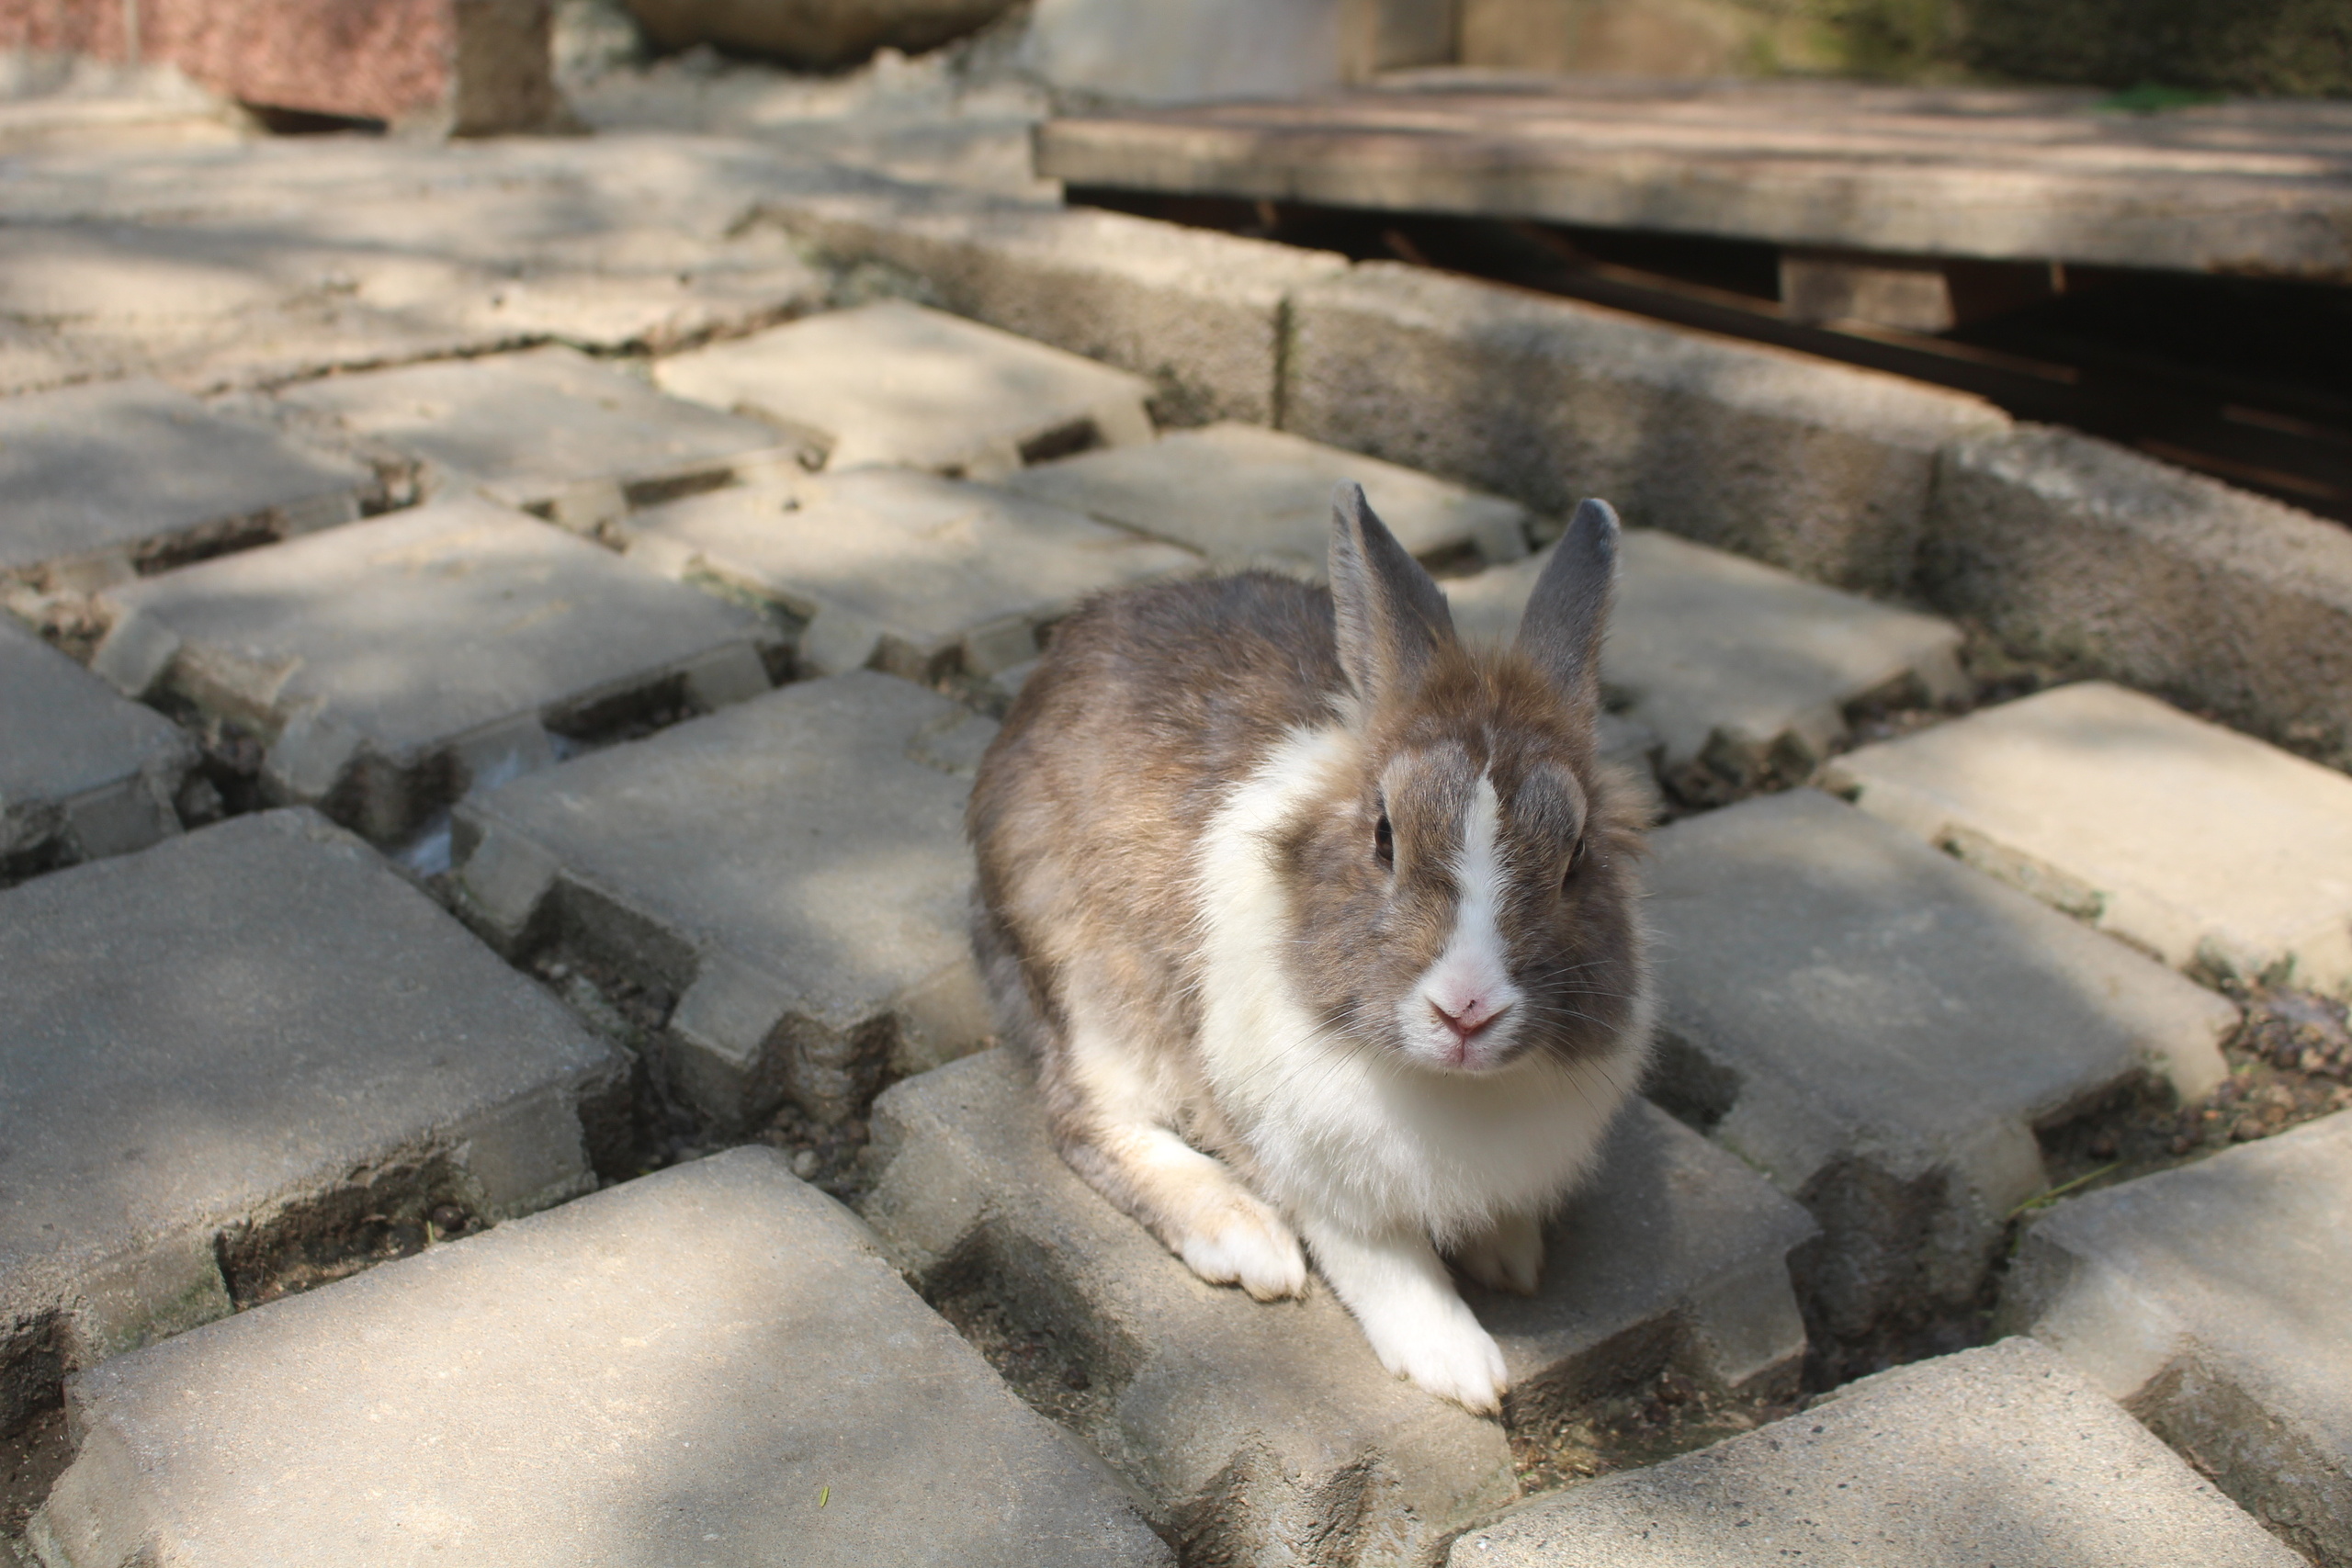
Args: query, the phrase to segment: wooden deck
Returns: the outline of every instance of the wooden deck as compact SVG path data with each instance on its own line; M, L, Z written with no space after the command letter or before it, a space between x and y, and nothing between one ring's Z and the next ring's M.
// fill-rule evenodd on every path
M1616 80L1517 77L1454 69L1397 73L1374 87L1302 100L1227 103L1067 116L1038 130L1038 173L1080 186L1657 230L1812 247L1926 256L2068 262L2352 282L2352 103L2241 101L2136 115L2096 107L2098 94L2008 90L1917 90L1813 83L1633 84Z

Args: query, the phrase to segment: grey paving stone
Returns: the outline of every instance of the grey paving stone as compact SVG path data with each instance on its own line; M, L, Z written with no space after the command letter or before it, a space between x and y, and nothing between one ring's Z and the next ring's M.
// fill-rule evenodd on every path
M1827 1568L1962 1568L2030 1563L2041 1568L2295 1568L2300 1560L2058 1359L2028 1339L2015 1340L1905 1367L1847 1385L1806 1412L1654 1467L1605 1477L1535 1502L1454 1541L1447 1560L1452 1568L1728 1568L1785 1559Z
M816 316L662 360L656 367L657 382L668 392L764 419L823 449L830 468L892 463L984 479L1012 471L1035 456L1094 443L1114 446L1150 439L1152 425L1145 406L1152 387L1135 376L968 321L897 299Z
M989 1028L965 932L972 873L961 829L969 778L994 725L943 697L885 673L859 671L795 685L651 738L578 759L459 805L456 817L457 886L462 911L492 941L517 955L553 940L575 943L638 981L679 998L664 1035L665 1066L687 1104L723 1127L745 1124L788 1098L831 1120L855 1112L884 1070L918 1071L968 1050Z
M2322 1562L2352 1561L2352 1336L2344 1331L2352 1269L2352 1112L2343 1112L2193 1165L2059 1202L2031 1224L2006 1280L1996 1323L2052 1345L2175 1447L2194 1457L2236 1499Z
M506 1565L846 1564L1170 1564L1173 1560L1100 1464L1033 1413L899 1280L854 1217L790 1176L775 1151L745 1148L660 1173L121 1358L75 1380L69 1397L83 1447L31 1529L50 1568L108 1568L145 1560L199 1565L380 1565L443 1560Z
M631 558L682 581L712 582L732 596L766 604L802 626L797 657L805 671L833 674L871 665L922 682L955 671L982 676L1037 657L1037 631L1091 593L1200 570L1199 557L1024 496L910 469L871 468L803 477L784 485L731 488L651 508L615 525Z
M605 367L568 347L549 346L524 353L334 377L294 386L277 394L288 402L330 414L352 432L374 438L429 466L428 480L440 489L473 483L495 499L587 533L619 517L630 506L797 466L798 448L780 445L773 427L655 392L645 381Z
M1336 1298L1321 1288L1306 1302L1268 1305L1202 1282L1136 1224L1080 1182L1051 1149L1035 1089L1005 1052L996 1049L896 1085L876 1100L873 1123L881 1175L863 1208L902 1269L949 1313L996 1315L1069 1347L1088 1383L1079 1430L1154 1501L1172 1536L1200 1561L1371 1564L1423 1562L1447 1532L1509 1498L1515 1490L1503 1431L1386 1374ZM1638 1103L1618 1124L1594 1186L1554 1225L1544 1292L1532 1299L1469 1296L1502 1348L1512 1381L1511 1418L1539 1424L1601 1391L1676 1362L1712 1386L1779 1387L1793 1377L1805 1343L1785 1259L1814 1230L1803 1213L1738 1165L1651 1107Z
M1543 513L1566 515L1583 496L1607 497L1632 525L1661 527L1850 590L1895 593L1908 587L1921 539L1937 453L1949 441L2007 429L2006 416L1972 397L1761 346L1736 344L1593 306L1393 264L1367 263L1293 294L1281 423L1295 433L1516 498Z
M161 691L254 728L267 739L261 782L275 800L318 805L380 842L401 839L472 783L552 761L552 735L589 730L631 706L678 695L707 710L769 689L766 658L781 636L749 612L681 588L560 529L481 498L457 498L116 587L98 600L113 623L91 667L133 696Z
M2143 689L2174 693L2237 727L2318 751L2340 768L2352 769L2352 533L2341 525L2071 431L2023 425L2009 434L1952 443L1942 451L1920 559L1919 586L1937 604L1984 625L2008 643Z
M529 1211L594 1188L590 1143L627 1089L617 1055L536 987L515 976L359 841L304 810L243 817L133 854L60 872L0 894L0 1307L9 1427L58 1373L187 1327L410 1231L444 1201L489 1219Z
M2352 779L2118 686L2091 681L2042 692L1901 739L1865 747L1832 763L1825 781L1871 812L2178 966L2352 994Z
M1844 709L1867 695L1898 693L1939 702L1969 689L1957 658L1962 634L1945 621L1809 583L1775 568L1648 528L1624 534L1620 578L1604 654L1604 679L1613 701L1657 734L1669 767L1703 758L1736 777L1750 777L1772 761L1809 769L1848 735ZM1460 633L1498 640L1515 635L1524 604L1549 551L1515 565L1443 582Z
M0 613L0 884L26 872L137 850L180 830L174 800L198 752L195 743L159 714L124 700L75 663Z
M1654 835L1649 915L1661 1005L1661 1061L1654 1092L1806 1205L1827 1234L1800 1283L1837 1333L1851 1333L1896 1308L1959 1309L1973 1299L2002 1239L2007 1213L2048 1185L2034 1131L2092 1107L2144 1072L2172 1082L2186 1098L2208 1091L2224 1073L2218 1043L2238 1021L2234 1007L2141 956L1826 794L1802 790L1681 820Z
M929 186L896 186L874 190L786 196L767 205L768 214L831 261L899 266L920 276L943 305L963 315L1152 378L1153 412L1163 423L1188 425L1220 418L1271 424L1281 406L1278 385L1289 294L1303 284L1345 272L1343 257L1097 209L1024 204Z
M358 517L358 493L371 477L358 466L296 447L266 427L216 415L191 398L152 381L133 379L0 400L0 491L9 498L0 523L0 584L12 577L44 589L84 592L190 550L295 534Z
M1325 572L1331 491L1341 481L1361 481L1383 518L1412 554L1430 558L1474 547L1485 562L1514 561L1526 554L1529 513L1516 502L1479 494L1424 474L1258 426L1223 423L1198 430L1171 433L1150 444L1098 451L1028 468L1004 479L1005 487L1197 549L1225 569L1263 567L1319 580Z

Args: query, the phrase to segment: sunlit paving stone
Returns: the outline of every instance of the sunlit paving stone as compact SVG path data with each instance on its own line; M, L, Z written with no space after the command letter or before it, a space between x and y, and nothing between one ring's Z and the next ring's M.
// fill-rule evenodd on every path
M2062 1201L2030 1225L2005 1286L1997 1323L2047 1342L2217 1478L2227 1491L2322 1562L2352 1559L2352 1335L2346 1332L2347 1301L2352 1303L2352 1111L2206 1160Z
M0 885L40 869L140 849L180 829L174 801L198 752L194 742L159 714L121 698L98 680L0 613Z
M81 592L187 557L350 521L359 515L359 491L372 478L356 464L300 448L265 426L215 413L193 399L153 381L130 379L0 400L0 587L13 578L42 589Z
M628 1089L622 1060L536 986L515 975L359 841L306 810L243 817L142 852L47 875L0 895L0 1308L12 1326L0 1372L6 1427L53 1390L56 1374L227 1313L237 1305L425 1241L431 1232L529 1211L594 1188L589 1136Z
M558 941L641 987L678 998L661 1034L661 1066L681 1100L711 1122L737 1128L790 1099L815 1116L834 1122L858 1111L884 1071L917 1071L970 1049L989 1029L966 934L972 869L961 827L970 777L995 726L956 703L888 674L861 671L790 686L722 713L535 773L458 807L456 882L461 908L484 934L519 958Z
M1973 1301L2014 1209L2049 1185L2036 1134L2148 1076L2193 1099L2214 1087L2225 1071L2219 1045L2239 1018L2229 1002L1878 820L1816 791L1800 790L1683 819L1654 835L1648 904L1660 1000L1661 1058L1651 1092L1810 1207L1827 1235L1801 1283L1835 1332L1855 1333L1896 1309L1962 1310Z
M708 710L769 689L766 656L779 649L779 633L752 614L675 585L552 525L477 498L433 504L109 589L99 602L113 622L92 667L129 694L163 696L252 729L266 742L260 782L275 800L315 804L379 841L398 840L469 786L551 762L558 736L585 737L642 711L684 705Z
M1621 574L1603 659L1604 682L1626 713L1658 733L1668 768L1703 759L1738 778L1774 765L1808 769L1847 735L1846 707L1869 696L1947 699L1968 689L1958 661L1961 631L1949 622L1811 583L1770 566L1652 529L1628 529L1623 536ZM1549 553L1517 565L1444 582L1458 630L1497 639L1514 634L1525 602Z
M83 1446L29 1532L50 1562L98 1565L140 1562L363 1568L434 1560L525 1567L933 1563L987 1568L1159 1568L1174 1560L1112 1475L1020 1400L900 1280L854 1216L790 1175L775 1151L745 1148L661 1172L116 1359L74 1382L69 1398Z
M1052 1149L1037 1090L1004 1051L990 1051L894 1086L875 1104L879 1180L862 1207L900 1268L952 1317L1046 1337L1069 1361L1034 1370L1081 1434L1163 1510L1182 1537L1212 1561L1311 1562L1335 1536L1352 1540L1360 1562L1422 1562L1448 1532L1509 1501L1516 1488L1506 1431L1385 1372L1343 1306L1319 1283L1306 1302L1255 1303L1238 1289L1205 1285L1137 1224L1081 1182ZM1511 1379L1511 1426L1542 1430L1589 1398L1672 1365L1710 1390L1791 1390L1805 1344L1786 1258L1815 1234L1804 1212L1733 1158L1639 1100L1623 1114L1591 1184L1552 1225L1544 1291L1534 1298L1465 1292L1502 1349Z
M278 394L288 402L333 415L343 426L427 465L427 481L440 490L474 483L493 498L584 531L613 521L635 504L797 466L798 448L781 445L773 427L659 393L639 379L564 347L552 346L524 353L334 377L297 385Z
M872 468L807 477L786 485L728 489L650 509L616 524L630 558L668 575L767 604L803 627L797 650L803 670L821 675L872 666L920 681L954 673L985 675L1036 658L1038 630L1094 592L1199 571L1203 563L1190 552L1095 522L1079 513L995 489L909 469Z
M2352 778L2181 712L2154 698L2104 682L2085 682L1996 706L1917 735L1861 749L1833 762L1826 780L1869 811L2180 967L2352 994Z
M1445 558L1468 550L1487 563L1514 561L1526 554L1529 514L1521 505L1385 462L1255 425L1225 423L1165 434L1154 443L1093 452L1031 468L1007 477L1006 487L1180 544L1206 555L1221 568L1264 567L1320 580L1325 570L1333 489L1344 480L1361 483L1378 513L1409 551L1421 558Z
M1531 1504L1456 1540L1446 1561L1453 1568L1720 1568L1785 1560L1825 1568L1962 1568L2030 1563L2048 1568L2297 1568L2300 1559L2065 1363L2030 1339L2015 1340L1905 1367L1847 1385L1801 1414L1652 1468L1605 1477Z
M960 318L894 299L816 316L662 360L655 368L663 390L768 421L818 446L830 468L895 463L982 479L1092 445L1116 446L1150 439L1152 425L1145 405L1153 389L1144 378Z

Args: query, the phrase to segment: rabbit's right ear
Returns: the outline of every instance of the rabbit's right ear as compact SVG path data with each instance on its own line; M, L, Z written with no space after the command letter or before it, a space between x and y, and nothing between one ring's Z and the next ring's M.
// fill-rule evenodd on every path
M1523 614L1518 643L1570 701L1580 705L1599 700L1600 658L1613 592L1621 529L1615 512L1604 502L1588 499L1580 503L1541 574Z
M1370 705L1416 686L1442 643L1453 641L1453 628L1446 601L1433 581L1372 511L1360 485L1342 482L1335 491L1329 548L1329 573L1340 665L1360 696Z

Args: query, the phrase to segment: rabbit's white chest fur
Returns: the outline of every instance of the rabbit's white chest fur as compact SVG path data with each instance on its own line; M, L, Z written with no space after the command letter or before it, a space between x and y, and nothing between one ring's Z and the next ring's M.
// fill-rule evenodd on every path
M1351 1042L1319 1022L1299 1000L1283 965L1291 917L1269 853L1270 836L1324 795L1328 771L1349 764L1356 739L1340 725L1295 731L1224 801L1199 850L1201 1056L1222 1111L1256 1156L1267 1198L1294 1213L1312 1213L1366 1236L1417 1230L1446 1244L1480 1231L1504 1214L1544 1212L1589 1167L1604 1131L1639 1068L1645 1029L1630 1028L1606 1056L1571 1066L1540 1051L1490 1074L1442 1073L1402 1062L1393 1052Z

